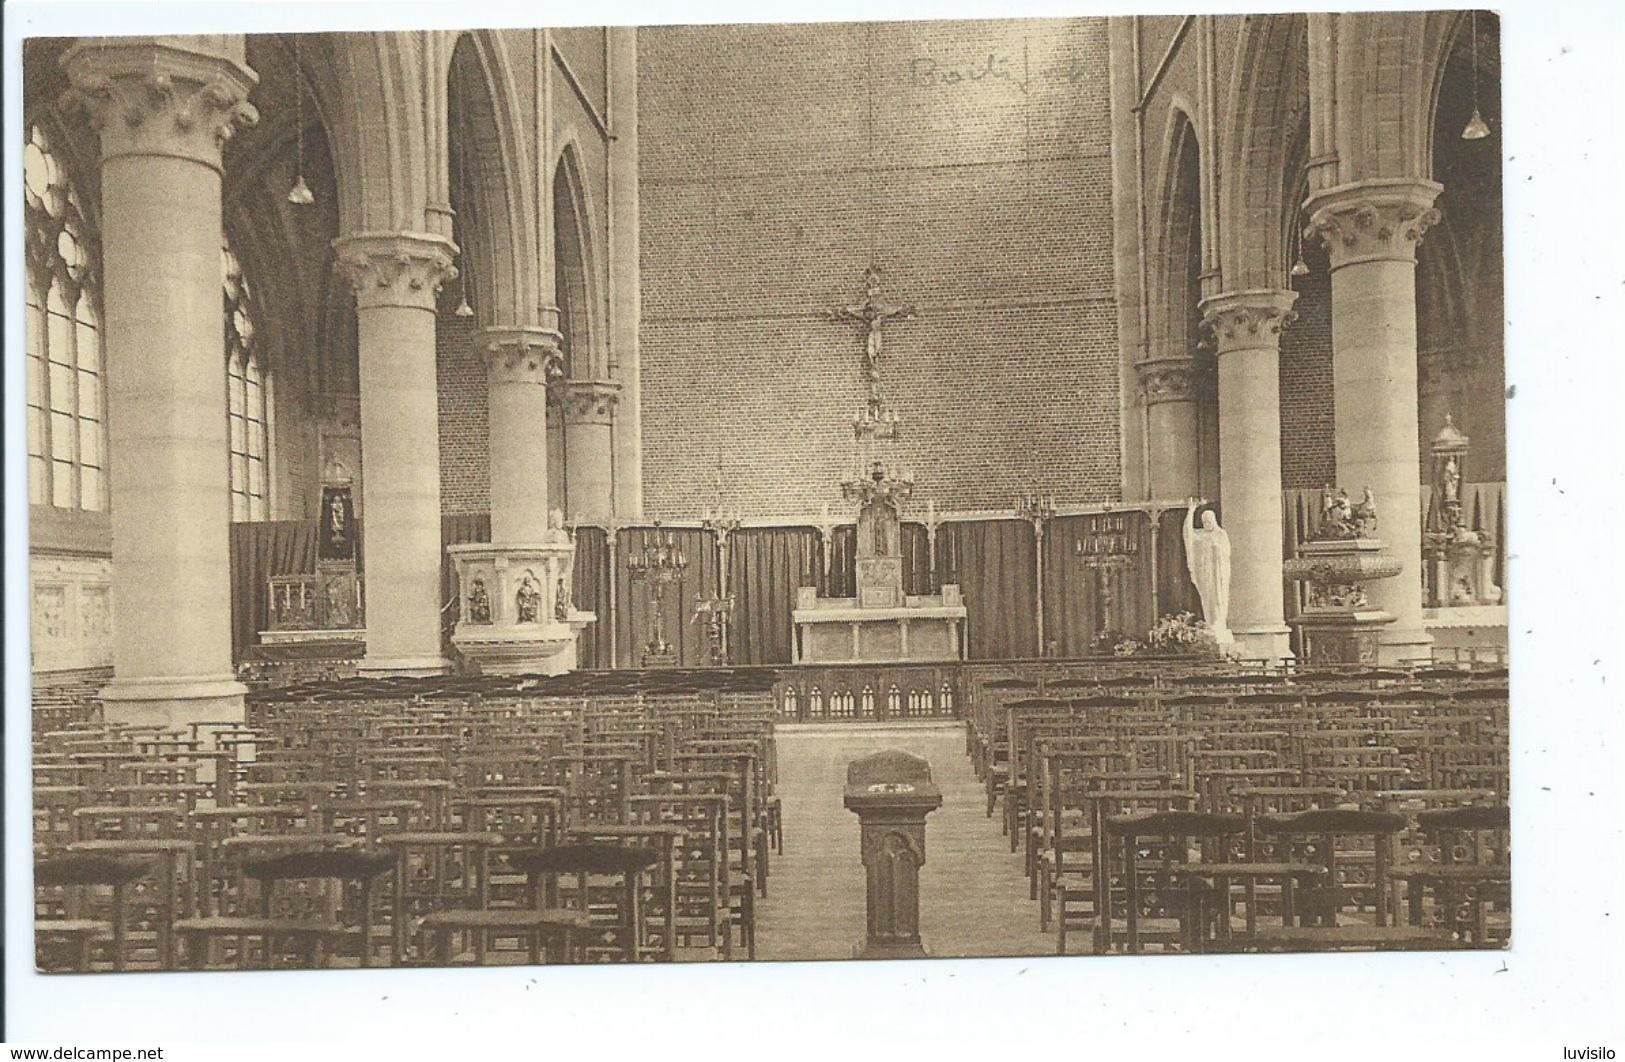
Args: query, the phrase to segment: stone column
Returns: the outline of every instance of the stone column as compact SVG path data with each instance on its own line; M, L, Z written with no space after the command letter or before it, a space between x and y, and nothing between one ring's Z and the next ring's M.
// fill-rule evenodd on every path
M565 422L566 474L566 504L568 512L588 520L609 520L616 512L615 482L616 456L612 431L620 384L610 380L572 380L563 397Z
M611 374L621 385L613 437L615 514L634 520L642 516L642 458L639 329L641 324L638 169L639 164L637 66L637 27L613 27L607 30L609 38L609 112L613 136L609 146L609 232L610 352Z
M1320 235L1329 252L1333 291L1333 361L1338 484L1355 496L1369 486L1379 511L1377 533L1403 567L1400 576L1370 585L1370 604L1396 617L1379 637L1379 662L1387 664L1429 656L1432 639L1422 626L1421 493L1415 298L1415 252L1425 230L1440 217L1432 203L1443 188L1435 182L1417 179L1375 179L1334 187L1312 195L1307 205L1312 229Z
M111 500L114 680L101 695L110 721L169 722L242 718L245 688L234 679L230 633L229 494L222 288L222 145L238 126L254 124L256 112L245 100L258 78L245 64L241 35L180 37L82 38L62 58L76 99L101 135L102 261Z
M1149 460L1148 497L1158 500L1181 499L1198 494L1199 487L1198 417L1194 359L1189 357L1167 357L1141 361L1136 366L1143 400L1147 409Z
M1204 322L1214 330L1218 362L1220 478L1220 503L1223 526L1228 530L1231 547L1229 626L1244 657L1277 660L1290 658L1289 630L1284 621L1279 393L1279 341L1281 328L1290 321L1296 292L1264 289L1222 293L1201 301Z
M412 232L364 232L336 239L337 266L354 288L357 303L364 505L364 547L367 652L359 670L370 675L423 675L444 673L448 665L441 651L441 543L435 324L435 296L443 281L454 277L455 244L441 236Z
M493 544L521 544L542 542L548 529L548 442L546 426L549 386L562 375L562 355L556 321L539 326L488 328L474 335L474 344L488 368L489 416L488 428L491 506L491 540Z

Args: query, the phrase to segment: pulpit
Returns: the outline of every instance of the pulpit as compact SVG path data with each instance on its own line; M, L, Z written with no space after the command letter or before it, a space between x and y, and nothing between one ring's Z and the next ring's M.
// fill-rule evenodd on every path
M866 871L867 932L865 941L854 949L856 958L911 958L927 956L919 929L919 872L925 861L925 818L943 803L941 789L932 782L928 761L901 751L887 750L849 763L842 803L859 816L861 858Z
M453 644L485 674L535 673L553 675L575 670L579 631L596 620L595 614L577 609L570 599L575 549L556 510L543 542L532 544L469 543L447 547L458 574L460 615L452 639Z

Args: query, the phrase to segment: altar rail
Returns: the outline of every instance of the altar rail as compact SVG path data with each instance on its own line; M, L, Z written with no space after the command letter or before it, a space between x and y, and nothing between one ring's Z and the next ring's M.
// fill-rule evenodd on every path
M1045 681L1080 680L1103 683L1152 671L1166 678L1244 670L1236 666L1197 658L1142 655L1127 659L1106 656L1063 659L1019 659L985 663L963 662L870 664L809 664L780 668L774 692L779 720L786 722L854 721L867 722L926 719L964 719L985 683L1002 678L1033 678L1035 687Z

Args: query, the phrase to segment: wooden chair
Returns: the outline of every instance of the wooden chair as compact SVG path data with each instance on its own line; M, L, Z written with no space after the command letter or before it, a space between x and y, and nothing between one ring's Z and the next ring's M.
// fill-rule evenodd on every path
M36 967L43 972L61 971L92 972L96 945L102 941L109 941L109 967L117 972L126 969L126 888L150 874L154 866L149 859L92 854L62 854L34 864ZM103 888L110 894L104 902L93 893Z
M1390 813L1341 808L1311 810L1285 816L1259 816L1254 827L1261 833L1280 837L1292 862L1312 862L1324 867L1324 876L1287 901L1288 909L1296 908L1297 925L1260 927L1251 939L1261 949L1299 951L1389 948L1420 948L1449 946L1447 935L1418 926L1392 925L1389 900L1390 850L1393 838L1407 827L1407 819ZM1363 875L1339 864L1340 848L1345 840L1369 841L1368 850L1374 854L1370 881L1358 881ZM1345 910L1349 897L1358 891L1371 897L1371 911Z

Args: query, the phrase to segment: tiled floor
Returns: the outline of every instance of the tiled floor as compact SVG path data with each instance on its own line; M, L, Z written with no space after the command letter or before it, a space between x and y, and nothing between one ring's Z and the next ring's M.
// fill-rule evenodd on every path
M1028 900L1028 888L1019 857L1010 853L998 819L985 816L985 796L965 754L962 723L900 725L816 724L781 726L778 732L779 790L782 794L786 851L772 860L768 897L758 906L758 956L763 959L849 959L865 933L864 872L860 862L858 819L841 804L847 763L881 749L900 749L928 759L945 804L926 819L926 862L921 875L921 933L930 954L947 957L1053 954L1054 937L1039 931L1037 904Z

